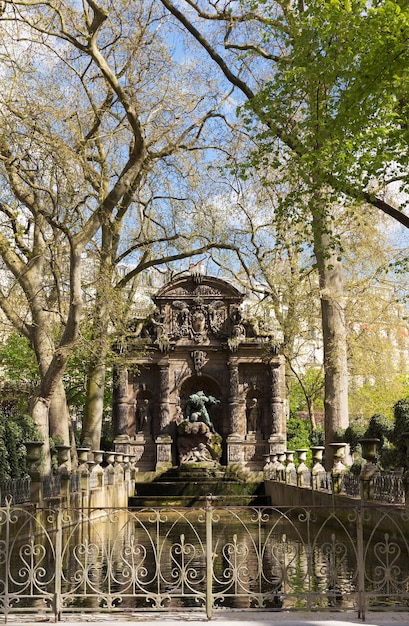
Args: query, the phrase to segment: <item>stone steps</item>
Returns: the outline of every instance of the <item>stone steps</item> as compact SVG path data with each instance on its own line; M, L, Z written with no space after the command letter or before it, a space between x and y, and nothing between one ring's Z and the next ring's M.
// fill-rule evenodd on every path
M269 499L265 495L263 482L249 482L241 480L235 480L231 477L224 478L224 471L198 467L183 467L172 468L151 482L135 483L135 495L129 499L129 506L191 506L205 502L207 495L212 494L213 502L217 504L241 506L247 506L251 504L264 505L269 503Z

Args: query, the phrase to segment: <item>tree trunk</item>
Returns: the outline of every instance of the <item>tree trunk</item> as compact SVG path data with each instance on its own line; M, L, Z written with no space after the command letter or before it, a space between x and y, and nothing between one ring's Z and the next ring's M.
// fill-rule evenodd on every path
M49 402L44 398L36 396L33 401L31 413L36 426L41 433L43 437L44 444L42 448L42 464L41 469L43 474L47 475L51 473L51 459L50 452L49 429Z
M87 392L81 441L83 445L89 446L95 450L100 449L104 400L104 396L106 368L104 359L99 358L96 363L92 363L88 369L87 388Z
M65 390L62 379L60 380L56 387L50 404L49 413L49 433L52 438L57 438L65 445L71 445L71 438L70 433L71 419L67 403ZM71 457L70 461L74 460L76 456L76 451L73 456L73 450L71 450ZM71 461L68 466L69 471L71 468Z
M343 282L343 275L342 266L331 244L331 237L322 216L313 215L314 233L314 249L319 275L321 307L324 354L324 365L325 387L324 403L325 415L324 420L327 470L332 466L332 456L329 444L333 442L336 432L340 429L345 429L348 425L348 382L346 332L344 309Z
M64 445L69 445L70 443L69 424L70 420L65 391L62 380L60 380L55 389L50 405L50 413L49 417L50 427L50 436L54 438L55 437L61 438Z
M48 311L44 310L44 304L40 296L32 301L32 312L31 339L39 367L41 382L33 401L32 414L34 421L44 437L44 471L48 474L51 470L49 436L59 434L68 446L70 442L69 431L69 416L62 379L68 360L78 336L82 309L81 286L81 253L83 249L81 245L71 245L70 268L70 310L59 345L56 347L52 339L53 335L53 320ZM36 288L36 281L40 281L42 277L35 275L32 279L30 290L36 294L42 294L42 289ZM51 406L54 401L52 412Z

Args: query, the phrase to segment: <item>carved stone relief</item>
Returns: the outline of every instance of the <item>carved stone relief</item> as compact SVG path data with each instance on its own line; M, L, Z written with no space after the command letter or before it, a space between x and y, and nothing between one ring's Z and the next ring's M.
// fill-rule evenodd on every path
M228 453L229 461L237 462L241 461L241 453L242 449L241 445L235 444L230 444L228 448Z
M203 367L207 362L208 361L206 352L199 350L197 350L191 353L192 360L193 358L194 369L197 375L201 375L201 371Z
M244 459L245 461L252 460L256 453L256 449L255 445L246 445L244 448Z

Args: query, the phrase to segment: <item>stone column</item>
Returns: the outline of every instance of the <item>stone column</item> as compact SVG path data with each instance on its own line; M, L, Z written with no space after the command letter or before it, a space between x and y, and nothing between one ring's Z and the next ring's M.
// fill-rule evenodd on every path
M281 391L282 386L281 382L281 363L273 363L271 366L271 379L270 392L271 414L271 435L281 435L283 431L283 403Z
M240 433L242 424L241 423L239 388L239 369L237 360L231 360L228 362L229 382L229 395L228 399L229 421L229 433L227 439L227 460L228 464L238 464L242 465L244 461L243 438Z
M169 381L169 367L167 363L166 365L159 365L159 409L160 431L161 434L169 434L170 416L169 391L170 384Z
M271 424L269 442L270 446L270 454L274 452L278 453L284 451L286 446L286 438L284 416L284 409L282 393L283 387L283 375L282 373L284 366L283 358L279 357L275 362L270 364L270 398Z
M240 409L239 386L239 370L238 363L234 361L228 361L229 383L229 397L228 401L229 413L229 435L240 435Z
M128 411L129 407L128 396L128 371L125 367L120 369L116 370L115 374L113 394L113 433L115 437L128 434Z

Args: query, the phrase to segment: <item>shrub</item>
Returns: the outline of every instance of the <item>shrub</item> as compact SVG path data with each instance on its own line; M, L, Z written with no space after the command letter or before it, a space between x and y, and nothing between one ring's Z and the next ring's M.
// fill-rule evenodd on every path
M409 432L409 398L405 398L398 401L394 406L394 419L395 421L392 436L392 442L394 443L396 450L396 467L406 467L407 463L406 458L406 445L401 437L404 432Z
M34 440L39 440L39 434L31 417L26 415L15 415L3 412L0 415L0 482L12 478L19 478L27 474L25 441Z

